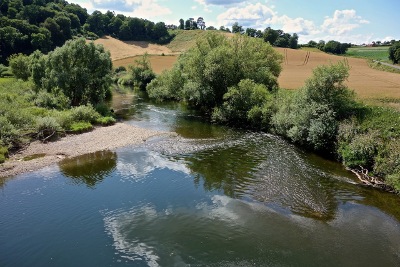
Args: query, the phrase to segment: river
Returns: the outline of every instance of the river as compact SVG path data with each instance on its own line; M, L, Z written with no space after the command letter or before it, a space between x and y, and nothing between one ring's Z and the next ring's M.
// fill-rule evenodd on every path
M128 124L164 131L175 132L177 136L153 138L141 146L119 148L115 151L103 151L67 160L39 171L8 178L0 181L0 266L400 266L400 197L358 185L355 177L339 164L306 152L275 136L211 125L178 104L155 104L140 95L124 95L114 97L115 107Z

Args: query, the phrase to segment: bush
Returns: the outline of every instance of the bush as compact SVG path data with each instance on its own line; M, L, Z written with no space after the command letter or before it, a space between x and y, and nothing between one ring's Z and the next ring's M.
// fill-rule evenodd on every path
M110 109L107 105L107 104L103 102L104 103L100 103L95 106L95 110L102 116L108 116L112 115L112 113Z
M22 54L15 54L17 55L12 55L9 59L9 65L11 69L12 72L16 78L21 79L25 81L29 78L31 74L30 71L30 66L29 57Z
M75 107L70 110L71 117L73 121L81 121L86 122L95 123L97 119L98 119L101 117L99 113L90 105L85 105L87 106L81 106Z
M263 124L268 124L269 118L263 119L263 113L262 109L266 106L267 102L272 102L272 97L266 86L261 84L257 84L250 79L243 80L236 86L228 88L228 92L223 97L224 101L223 105L219 108L214 109L212 116L213 120L224 123L240 126L244 126L259 127ZM263 125L263 129L267 127L267 125Z
M126 67L122 66L117 67L114 71L116 73L126 72L127 68L126 70Z
M14 145L15 143L19 143L19 132L14 126L6 117L2 116L0 116L0 141L6 145Z
M36 123L36 130L38 138L44 138L55 135L58 132L62 130L56 119L53 117L44 117L42 118L37 118Z
M82 122L76 122L72 123L69 130L73 133L80 133L87 132L93 129L92 123L86 122L80 121Z
M147 85L156 77L151 67L150 62L148 57L148 53L144 54L140 60L136 60L136 66L130 66L130 72L134 85L142 90L145 90Z
M8 157L8 151L7 147L0 146L0 164L5 162L6 157Z
M70 100L61 92L55 93L49 93L45 91L42 90L37 94L35 99L34 102L36 106L45 108L50 109L65 109L69 107Z
M181 72L176 65L171 71L165 71L159 76L148 84L146 88L150 98L156 99L160 101L163 100L180 100L181 94L181 88L183 88L184 80L181 75Z
M96 123L104 126L112 125L116 123L116 119L112 117L108 116L106 117L102 117L98 119L97 119Z

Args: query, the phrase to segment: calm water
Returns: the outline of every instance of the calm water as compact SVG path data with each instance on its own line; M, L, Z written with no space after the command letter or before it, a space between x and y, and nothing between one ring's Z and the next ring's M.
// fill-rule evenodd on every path
M129 119L126 123L159 130L177 132L177 137L152 139L142 146L120 148L115 151L103 151L68 160L40 171L9 178L0 182L0 266L310 266L400 266L400 197L357 186L354 177L337 164L300 150L276 137L264 134L239 131L207 124L198 117L175 105L154 105L137 96L118 99L118 113Z

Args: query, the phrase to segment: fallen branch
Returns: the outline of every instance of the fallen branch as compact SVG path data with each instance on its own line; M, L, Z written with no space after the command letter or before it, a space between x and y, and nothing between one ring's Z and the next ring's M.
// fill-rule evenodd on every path
M388 192L395 193L397 192L394 188L388 185L377 177L369 176L368 172L369 171L361 166L359 166L359 169L357 169L345 168L355 174L356 176L364 185L383 190Z

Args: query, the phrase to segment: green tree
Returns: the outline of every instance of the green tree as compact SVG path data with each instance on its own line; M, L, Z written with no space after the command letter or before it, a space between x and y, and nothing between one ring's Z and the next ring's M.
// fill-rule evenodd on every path
M389 49L389 58L394 64L398 64L400 61L400 41L396 41L398 42L394 42Z
M255 82L249 79L241 80L237 86L229 87L227 93L223 96L224 102L221 107L214 109L212 116L215 121L222 123L239 126L247 126L267 128L268 126L269 117L262 116L265 114L265 108L270 108L272 101L272 94L265 85L255 83Z
M238 33L242 34L244 31L242 27L243 26L240 26L238 22L235 22L232 26L232 33Z
M178 85L183 84L183 86L175 88L174 93L177 99L182 99L195 108L211 115L211 111L223 103L223 96L227 92L229 87L236 86L242 79L251 79L256 83L263 84L270 90L275 90L277 87L277 78L281 70L281 55L274 51L272 47L261 40L243 35L237 35L229 38L223 35L209 31L203 38L197 40L196 45L180 57L176 67L181 73L181 78L183 81L175 83ZM162 78L159 76L153 84L162 83L157 81ZM154 89L153 85L149 89Z
M182 31L185 27L184 23L185 23L183 19L181 18L179 21L179 29L182 29Z
M354 93L347 88L344 83L348 76L348 68L344 63L340 62L335 65L323 66L317 67L313 72L313 76L307 80L305 86L298 91L291 97L284 97L276 103L278 110L273 116L272 123L276 132L294 142L317 151L334 151L338 129L339 121L349 118L354 113L355 107Z
M86 44L85 39L81 38L66 42L65 45L49 53L45 61L46 69L43 77L36 77L34 80L38 87L45 87L49 92L58 87L70 100L71 107L90 103L94 105L104 100L111 84L111 79L112 65L109 52L106 52L102 46L91 43ZM41 84L37 84L40 80Z
M264 30L264 32L263 37L265 42L269 42L272 46L274 44L279 36L279 33L275 30L269 27Z
M29 57L25 55L21 54L15 54L17 55L12 55L9 59L9 65L14 76L19 79L26 81L29 79L30 75L29 61Z

